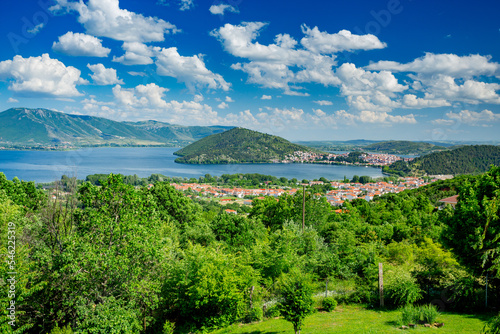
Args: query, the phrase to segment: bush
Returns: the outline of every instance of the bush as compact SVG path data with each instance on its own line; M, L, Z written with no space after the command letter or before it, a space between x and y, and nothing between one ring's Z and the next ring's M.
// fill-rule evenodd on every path
M254 307L250 309L249 309L245 318L246 323L247 322L251 322L260 321L263 319L263 309L260 307Z
M424 305L419 308L421 320L425 323L431 324L435 322L437 317L439 313L435 305L428 304L430 305Z
M70 326L69 325L62 328L58 328L60 327L56 325L56 327L51 330L50 334L73 334L73 332Z
M412 323L417 323L420 319L420 313L417 307L414 306L410 304L409 304L401 308L401 324L406 325Z
M435 322L437 317L439 313L437 309L434 305L425 305L418 307L409 304L401 308L401 324L406 325L411 323L415 324L421 322L431 324Z
M174 332L175 327L175 323L172 322L168 320L167 319L163 327L163 331L162 334L173 334Z
M329 312L333 311L337 306L337 300L332 297L327 297L323 299L322 304L323 309Z
M275 304L266 309L265 316L268 318L272 318L281 316L279 306L278 304Z
M402 269L398 268L391 273L390 273L388 281L385 287L385 292L387 297L387 304L394 306L402 306L414 303L422 298L422 292L419 286L409 272Z
M499 315L491 319L488 323L483 330L485 334L500 334L500 313Z

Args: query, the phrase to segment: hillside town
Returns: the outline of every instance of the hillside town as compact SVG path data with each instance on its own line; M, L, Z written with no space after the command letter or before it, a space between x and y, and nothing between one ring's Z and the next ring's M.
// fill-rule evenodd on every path
M284 159L280 160L276 159L271 162L276 163L312 163L341 164L359 164L371 166L386 166L400 160L409 161L413 160L413 158L408 158L390 154L386 154L364 153L360 154L360 160L363 162L357 162L353 163L346 161L335 161L338 160L347 159L349 156L349 152L343 153L333 153L323 154L311 152L297 151L292 154L287 155Z
M405 177L396 182L384 182L368 183L364 184L360 183L355 183L329 182L333 189L317 196L324 196L332 206L341 206L346 200L363 199L370 202L375 197L390 193L398 193L405 190L418 188L439 180L439 178L432 179L428 182L421 178L413 177ZM239 199L243 200L242 204L247 205L252 205L252 199L262 199L267 196L277 198L284 194L294 195L304 187L316 185L324 185L324 181L311 181L307 184L297 184L297 188L283 187L275 187L267 186L266 188L250 189L236 187L232 188L196 183L170 183L175 189L186 192L190 191L194 192L193 196L203 198L216 198L221 203L227 203Z

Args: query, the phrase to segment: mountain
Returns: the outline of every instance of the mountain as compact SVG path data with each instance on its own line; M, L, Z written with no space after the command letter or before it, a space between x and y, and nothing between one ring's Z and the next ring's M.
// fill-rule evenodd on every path
M391 154L409 154L422 155L430 153L436 151L445 150L446 147L434 145L434 144L423 142L401 141L385 141L367 145L363 147L363 150L371 152L377 152Z
M399 161L383 168L383 172L402 175L422 175L424 174L431 175L446 174L444 175L475 174L486 172L492 164L496 165L500 165L500 147L491 145L473 145L471 146L462 146L457 148L444 151L436 152L423 156L417 158L409 162Z
M208 136L174 153L179 156L175 161L181 163L206 164L247 163L269 162L282 159L288 154L292 154L297 151L310 152L320 152L310 148L292 143L280 137L262 133L242 128L234 128L225 132Z
M177 146L186 145L208 135L225 131L233 127L216 126L212 127L191 127L175 125L155 121L135 122L118 122L103 118L83 115L75 115L44 109L12 108L0 113L0 146L7 147L30 148L70 148L88 146Z

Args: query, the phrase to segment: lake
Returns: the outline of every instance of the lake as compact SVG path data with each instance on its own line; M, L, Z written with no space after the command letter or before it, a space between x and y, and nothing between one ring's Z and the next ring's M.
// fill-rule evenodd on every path
M224 174L249 173L256 173L281 177L313 180L324 177L330 180L341 180L345 176L351 179L355 175L361 176L366 175L374 178L383 176L380 168L353 166L309 164L243 164L221 165L192 165L178 164L174 162L176 157L172 154L179 148L90 148L71 151L14 151L4 150L0 151L0 170L11 180L14 176L26 181L49 182L60 180L62 175L75 176L79 179L84 179L87 175L100 173L105 174L111 173L129 175L136 174L141 177L147 177L153 174L161 174L172 177L192 177L197 178L206 174L217 176Z

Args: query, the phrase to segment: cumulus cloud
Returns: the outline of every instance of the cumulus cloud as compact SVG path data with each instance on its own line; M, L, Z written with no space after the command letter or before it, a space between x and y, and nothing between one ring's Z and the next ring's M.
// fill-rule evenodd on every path
M262 95L261 99L264 100L271 100L272 98L272 96L268 95Z
M103 57L107 57L111 49L102 46L102 41L96 37L81 33L74 33L70 31L65 34L61 36L59 36L58 41L53 43L52 48L53 50L67 55L74 56Z
M9 90L13 91L21 95L28 96L68 97L83 95L77 90L76 85L89 83L80 77L81 72L76 68L71 66L67 66L58 60L50 58L49 54L43 54L42 56L25 58L21 56L16 56L11 60L7 60L0 62L0 79L10 81Z
M15 103L20 102L16 99L11 97L7 100L7 103Z
M326 86L335 85L340 85L340 81L335 75L332 68L337 65L334 53L342 51L379 48L385 46L374 35L354 35L346 31L335 34L321 33L317 27L311 29L303 25L303 30L306 35L301 42L303 48L299 48L296 40L287 34L280 34L275 36L274 43L267 45L254 41L266 24L261 22L246 22L239 25L226 24L217 30L212 31L211 35L217 38L222 44L224 49L234 56L250 60L245 63L235 63L231 67L236 70L240 70L248 74L248 82L257 84L264 87L282 89L287 95L309 95L298 91L301 87L293 86L293 84L304 83L318 83Z
M428 79L420 78L420 81L426 94L426 97L430 99L445 99L449 101L460 101L472 104L487 103L500 104L500 97L496 91L500 90L500 84L494 83L489 83L473 80L466 80L461 84L453 77L445 75L436 75Z
M96 65L87 64L87 66L93 73L91 77L96 85L106 85L123 84L123 81L117 77L117 73L115 69L111 68L107 68L102 64L94 64Z
M153 63L153 59L154 51L153 53L154 48L152 48L143 43L137 42L124 42L122 48L125 52L125 54L119 57L113 57L113 61L121 63L125 65L147 65Z
M229 105L227 103L223 102L221 103L217 106L219 109L225 109L229 108Z
M337 119L345 121L348 123L355 123L359 122L366 123L378 123L389 124L393 123L400 124L416 124L417 122L414 115L412 114L401 116L403 115L391 115L386 112L379 112L364 110L356 114L349 113L344 110L340 110L335 113Z
M321 32L318 27L310 28L304 24L301 27L305 37L301 39L301 44L307 49L316 53L321 53L332 54L344 51L365 50L381 49L387 47L386 43L381 42L376 36L371 34L361 35L356 35L347 30L342 30L335 34L330 34L326 32Z
M214 73L207 69L201 57L196 55L189 57L181 56L175 47L163 48L157 54L157 58L155 63L157 67L157 73L160 75L173 77L180 81L185 83L187 87L193 90L197 87L206 87L210 89L221 89L225 91L229 90L230 84L225 81L221 75Z
M158 18L148 17L120 8L118 0L90 0L86 3L82 1L56 0L56 4L49 9L57 13L65 13L76 12L78 15L78 22L82 24L88 33L95 36L106 37L121 41L132 42L153 42L164 41L164 35L179 32L175 25Z
M145 85L139 85L133 88L122 88L119 84L112 88L113 94L118 107L123 108L124 112L131 117L142 119L156 119L176 124L193 125L212 125L220 123L220 119L217 113L209 105L200 103L199 95L192 101L178 101L174 100L168 101L165 93L169 90L152 83Z
M406 108L417 109L426 108L430 108L446 106L450 106L451 104L447 101L444 99L438 99L430 100L423 98L418 98L416 95L412 94L407 94L403 96L402 104L401 107Z
M216 15L224 15L225 11L235 13L239 13L238 9L230 5L224 4L221 4L217 5L212 5L209 9L210 13Z
M325 100L320 100L316 101L312 101L315 103L322 106L326 106L333 105L333 102Z
M235 101L231 98L232 97L226 96L225 101L226 102L230 103Z
M389 70L395 72L411 72L429 75L433 75L440 74L457 78L469 78L482 75L494 75L496 71L500 70L500 64L491 61L491 57L478 55L460 56L453 54L440 54L426 53L425 56L418 58L411 62L404 64L392 61L382 61L368 65L366 69L373 70Z
M457 122L465 124L472 126L491 126L490 122L491 123L500 121L500 114L494 113L489 110L485 109L480 112L476 112L468 110L462 110L459 112L455 113L452 111L446 114L447 119L437 119L432 122L436 124L449 125L453 124Z

